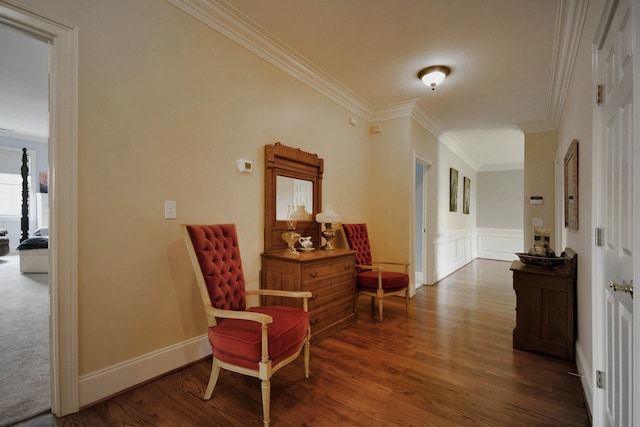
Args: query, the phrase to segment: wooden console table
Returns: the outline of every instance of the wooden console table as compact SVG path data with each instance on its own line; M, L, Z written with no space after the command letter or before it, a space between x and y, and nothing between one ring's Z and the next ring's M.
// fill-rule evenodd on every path
M544 353L568 360L574 360L576 333L576 281L577 255L568 247L562 255L568 258L566 263L553 269L539 268L527 266L519 261L513 261L510 269L513 273L513 287L516 293L517 300L516 311L516 326L513 332L513 347L517 349Z
M295 291L310 291L313 295L309 302L309 309L312 339L312 343L316 343L355 322L355 251L338 249L332 250L318 250L307 252L303 252L296 256L283 255L281 251L262 254L262 268L260 276L260 285L262 289L288 290ZM273 297L262 297L261 305L296 305L301 307L301 303L287 298Z

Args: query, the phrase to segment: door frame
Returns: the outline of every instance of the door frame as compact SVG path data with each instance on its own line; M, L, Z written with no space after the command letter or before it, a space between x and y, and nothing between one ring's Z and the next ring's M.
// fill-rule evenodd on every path
M432 249L427 235L430 228L429 221L430 216L428 214L429 176L433 163L425 156L421 154L416 150L413 150L412 163L412 183L411 204L410 237L410 250L412 266L411 267L411 276L413 277L411 295L415 295L417 284L415 276L416 254L415 247L416 239L415 234L417 203L416 196L417 162L424 166L424 172L422 177L423 199L422 208L423 222L424 228L428 231L421 234L423 249L422 257L423 273L423 284L432 284L432 263L430 262Z
M606 372L605 359L605 344L604 281L602 270L603 254L599 247L595 247L592 253L592 332L593 338L592 345L593 363L592 372L587 374L590 379L593 399L592 416L593 425L600 425L605 418L605 395L603 389L598 388L596 382L597 371ZM603 143L600 137L602 129L598 117L598 107L593 103L593 131L592 189L592 222L596 228L602 226L598 208L604 203L600 189L600 162ZM640 0L631 0L631 7L635 40L633 56L633 88L634 130L636 139L640 134L640 47L638 43L640 39ZM593 82L594 100L596 86L599 82L596 59L598 47L608 30L610 18L618 4L618 0L607 0L601 15L594 37L592 50ZM640 408L640 353L633 353L633 408ZM640 224L640 170L633 168L634 195L633 206L634 224ZM640 300L637 296L633 301L633 337L635 347L640 341ZM640 270L640 256L634 256L634 283L638 283L638 274ZM634 228L634 243L636 252L640 247L640 226ZM632 425L640 425L640 410L634 410ZM640 149L634 149L634 165L640 164Z
M77 300L77 243L77 199L78 67L78 29L6 0L0 0L0 22L43 40L49 43L49 172L50 200L49 288L50 296L50 349L51 411L58 417L79 411Z

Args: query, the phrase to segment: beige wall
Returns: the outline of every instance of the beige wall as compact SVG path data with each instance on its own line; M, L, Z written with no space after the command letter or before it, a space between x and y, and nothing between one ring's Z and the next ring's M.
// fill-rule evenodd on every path
M183 223L237 223L248 287L257 288L260 255L263 245L263 146L278 141L316 153L325 160L324 200L331 201L339 212L347 216L366 215L368 201L370 136L366 124L354 127L347 123L352 114L165 2L152 0L93 2L89 8L84 1L51 2L43 0L21 2L79 28L79 191L78 248L79 364L81 376L202 334L206 324L178 224ZM178 220L163 220L163 200L177 200ZM236 160L240 157L254 161L254 174L247 176L236 171Z
M371 193L369 208L370 212L369 221L372 251L376 259L397 262L410 262L409 246L410 236L410 209L409 211L412 185L412 173L411 165L412 159L409 148L409 134L410 118L403 118L384 122L382 133L373 135L371 142L372 149L370 177Z
M555 247L557 236L555 236L555 155L558 144L558 136L556 131L525 134L524 202L524 246L523 251L528 251L533 243L533 218L543 219L543 227L551 229L551 248ZM539 205L530 204L530 196L543 196L543 204Z
M413 149L430 159L429 215L434 231L474 226L476 208L472 198L472 216L458 214L455 220L438 221L442 200L448 201L448 167L458 167L461 176L474 176L471 169L410 118L384 121L382 134L370 135L370 124L358 116L359 126L350 126L348 111L164 1L150 0L71 1L19 0L20 4L79 28L78 205L78 315L79 375L83 377L202 335L207 324L179 228L180 223L237 223L248 289L257 287L263 241L263 146L277 141L318 154L325 162L323 201L331 202L344 221L362 221L371 224L374 249L386 260L410 261ZM163 201L177 201L177 220L163 220ZM236 159L253 160L254 174L241 174L236 168Z

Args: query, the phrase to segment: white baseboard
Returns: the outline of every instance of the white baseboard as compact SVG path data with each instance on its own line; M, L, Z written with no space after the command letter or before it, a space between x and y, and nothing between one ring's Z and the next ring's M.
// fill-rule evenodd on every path
M585 399L585 404L590 415L594 413L592 411L593 405L593 371L592 366L587 366L585 353L579 341L576 344L576 364L578 372L581 375L580 379Z
M120 392L206 357L211 354L211 347L206 335L197 337L109 367L81 376L79 380L79 392L80 400L79 404L81 408L109 397Z

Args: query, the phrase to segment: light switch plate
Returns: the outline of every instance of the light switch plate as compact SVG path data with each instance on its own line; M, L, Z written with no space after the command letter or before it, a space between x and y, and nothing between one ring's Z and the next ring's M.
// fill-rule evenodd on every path
M176 201L164 201L164 218L167 219L176 219L176 211L177 207L176 205Z

